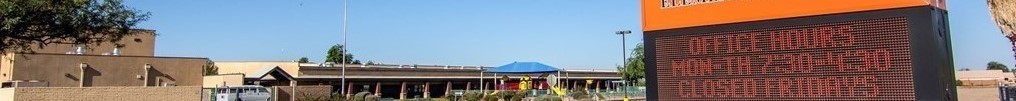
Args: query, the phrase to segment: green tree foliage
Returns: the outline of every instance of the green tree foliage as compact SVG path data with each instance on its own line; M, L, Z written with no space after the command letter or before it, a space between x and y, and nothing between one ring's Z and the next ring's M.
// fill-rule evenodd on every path
M139 23L148 19L149 13L124 6L121 0L6 0L0 0L0 42L0 52L18 51L27 52L31 52L33 46L42 47L52 44L76 44L97 45L106 42L118 42L122 37L134 35L138 33L130 33L133 27Z
M218 73L218 68L213 61L206 61L208 62L204 65L203 66L203 74L206 75L217 75Z
M348 53L348 51L344 50L343 49L344 46L340 44L338 44L331 46L331 47L327 52L325 62L340 63L344 63L348 64L353 63L358 64L359 61L355 61L352 54ZM341 57L345 57L345 62L342 61L343 58Z
M618 71L618 73L624 80L633 81L634 81L645 78L645 62L643 61L645 57L644 54L644 45L640 42L636 47L631 53L630 58L626 59L627 63L625 67L619 66L617 67Z
M309 63L310 62L308 58L306 57L301 57L298 61L298 63Z
M987 64L987 70L1002 70L1004 72L1010 72L1010 70L1003 64L999 63L995 61L992 61Z

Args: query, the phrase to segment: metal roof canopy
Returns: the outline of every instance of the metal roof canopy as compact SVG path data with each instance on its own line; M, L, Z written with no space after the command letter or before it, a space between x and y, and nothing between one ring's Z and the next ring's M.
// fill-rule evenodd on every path
M520 74L541 73L553 73L558 72L561 70L560 69L547 65L537 62L515 62L508 64L490 69L484 71L482 72L493 73L497 73L516 74Z

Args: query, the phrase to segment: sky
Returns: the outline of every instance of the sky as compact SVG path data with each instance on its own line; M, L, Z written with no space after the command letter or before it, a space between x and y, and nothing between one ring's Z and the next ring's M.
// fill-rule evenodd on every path
M640 5L638 0L417 0L349 0L347 43L349 52L355 55L353 59L391 64L426 64L482 66L497 66L517 61L535 61L566 69L596 69L611 70L622 62L622 37L613 33L619 30L632 30L632 34L626 36L625 49L629 50L642 41ZM343 2L339 0L127 0L127 5L136 9L151 12L151 18L138 27L157 30L156 55L165 56L206 57L216 61L292 61L306 56L313 62L322 62L328 48L343 41ZM985 0L948 0L950 25L956 68L984 69L988 61L997 61L1013 67L1014 59L1009 43L1000 33L988 14Z

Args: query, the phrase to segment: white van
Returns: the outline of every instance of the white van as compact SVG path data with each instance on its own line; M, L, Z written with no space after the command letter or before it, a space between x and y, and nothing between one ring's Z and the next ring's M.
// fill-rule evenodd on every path
M268 101L272 97L272 93L265 87L253 85L245 85L241 86L234 86L220 87L216 89L214 93L216 97L214 101Z

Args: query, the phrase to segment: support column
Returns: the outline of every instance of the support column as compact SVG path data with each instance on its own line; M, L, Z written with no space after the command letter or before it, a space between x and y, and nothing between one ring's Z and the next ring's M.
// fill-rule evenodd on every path
M374 94L376 96L381 96L381 91L380 93L381 87L381 83L380 82L376 82Z
M86 74L86 71L88 67L88 64L86 63L82 63L80 64L79 65L80 71L79 76L80 80L79 78L79 87L84 87L86 76L85 78Z
M407 86L405 81L403 81L401 85L400 93L399 97L400 95L400 99L405 100L407 96L407 90L406 88Z
M595 87L595 91L596 93L600 93L600 86L602 82L603 81L599 82L594 82L596 83Z
M578 87L575 87L579 85L577 84L578 82L573 81L571 87L572 89L576 89Z
M149 82L151 80L149 80L151 65L149 64L145 64L143 68L144 68L144 72L142 77L144 81L143 82L143 86L146 87L150 85ZM226 85L221 85L224 86Z
M355 94L358 92L353 92L354 90L353 91L354 87L353 89L355 83L353 82L349 82L347 85L346 90L347 90L345 95L346 95L347 98L351 97Z
M483 90L482 89L482 94L486 94L485 90L486 91L488 88L489 90L490 82L484 82L486 83L482 84Z
M466 87L465 92L469 92L471 89L471 82L467 82L467 83Z
M446 84L446 90L444 96L449 96L451 94L452 86L452 82L450 81L449 80Z
M429 90L430 86L430 82L425 82L424 86L424 90L423 97L426 98L430 98L430 88Z
M296 101L297 99L297 93L298 93L297 89L298 85L297 87L297 81L293 80L291 81L290 82L290 86L292 89L290 93L290 98L291 96L290 100L292 101Z

